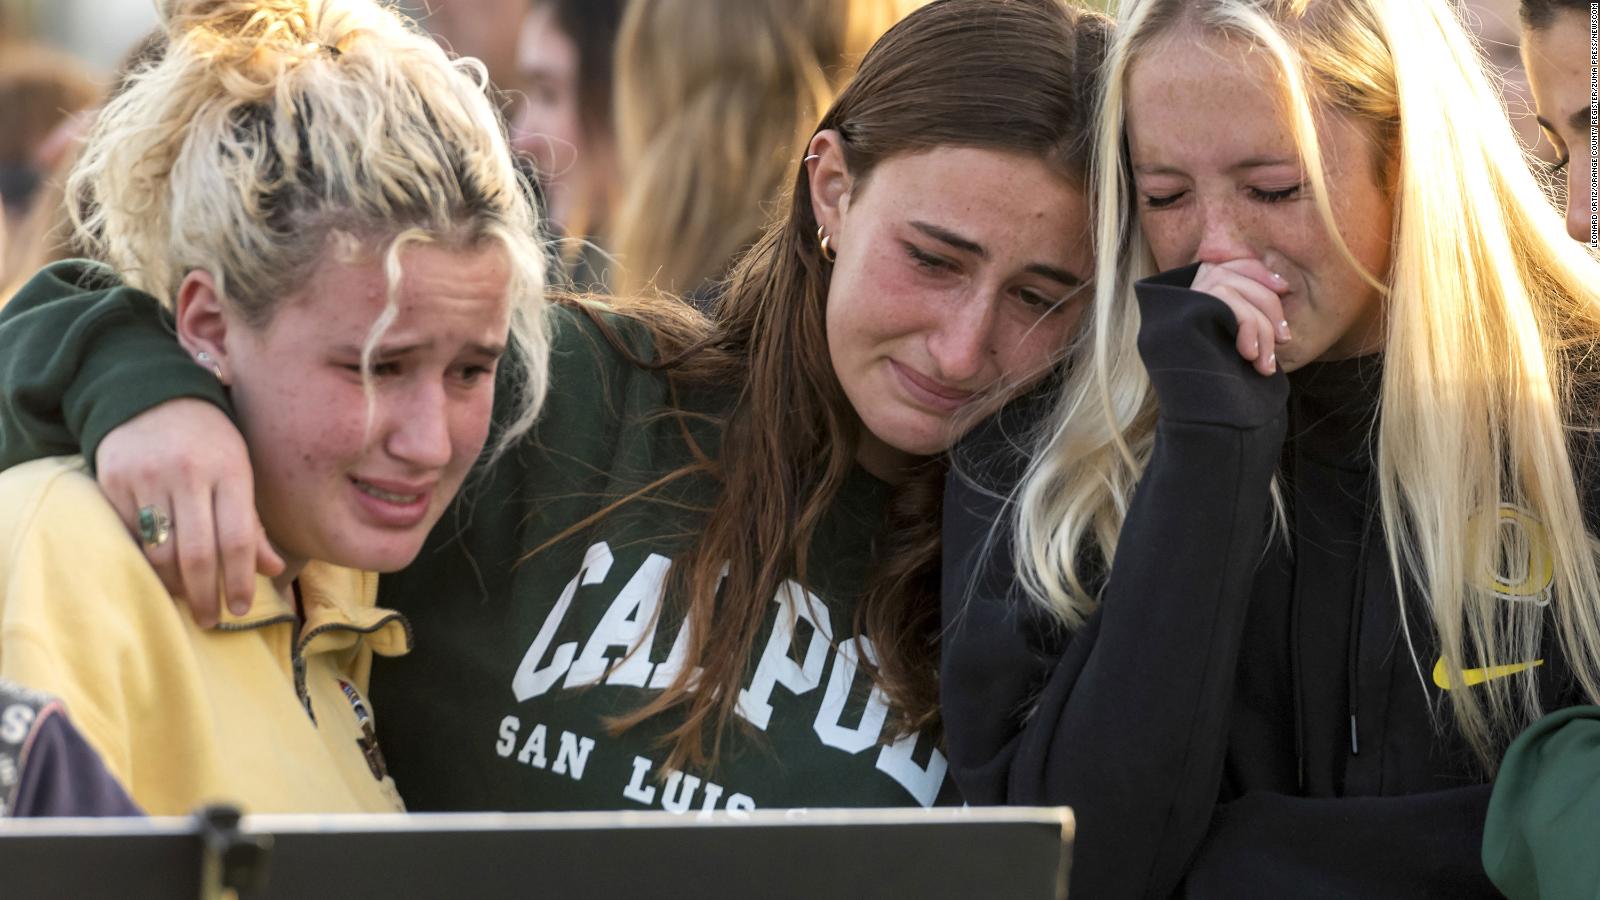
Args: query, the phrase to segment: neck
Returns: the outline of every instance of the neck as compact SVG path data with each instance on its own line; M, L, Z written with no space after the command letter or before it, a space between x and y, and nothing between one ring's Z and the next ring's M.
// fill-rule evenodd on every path
M284 554L274 541L274 550L278 552L285 565L281 574L274 576L271 580L274 589L281 595L292 599L292 588L293 584L302 572L309 560Z

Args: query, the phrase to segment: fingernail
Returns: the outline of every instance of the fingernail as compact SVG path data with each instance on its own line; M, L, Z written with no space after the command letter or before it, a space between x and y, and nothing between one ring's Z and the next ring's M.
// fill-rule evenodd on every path
M1288 323L1284 320L1279 322L1277 326L1277 337L1280 342L1286 342L1291 339L1291 335Z
M1272 276L1278 285L1281 287L1287 288L1288 284L1287 280L1279 274L1274 272Z
M1274 353L1269 356L1268 360L1270 371L1275 373L1277 370L1276 354Z
M247 600L236 599L229 602L229 608L232 613L237 616L242 616L247 615L250 609L250 602Z

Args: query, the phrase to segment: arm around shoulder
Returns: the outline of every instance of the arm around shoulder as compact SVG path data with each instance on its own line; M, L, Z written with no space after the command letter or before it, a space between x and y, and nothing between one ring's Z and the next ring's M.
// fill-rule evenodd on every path
M225 390L209 372L194 363L175 340L171 320L154 297L120 285L110 270L93 262L74 260L51 265L32 278L0 312L0 469L43 456L77 452L92 460L99 443L109 431L138 414L165 401L185 397L198 398L229 409Z

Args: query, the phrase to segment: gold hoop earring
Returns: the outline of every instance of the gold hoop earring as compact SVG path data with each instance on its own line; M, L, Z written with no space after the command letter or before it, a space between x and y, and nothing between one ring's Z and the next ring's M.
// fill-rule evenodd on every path
M817 231L817 237L821 249L821 253L823 260L832 263L836 258L836 253L830 244L831 239L831 235L826 234L824 225L819 225Z

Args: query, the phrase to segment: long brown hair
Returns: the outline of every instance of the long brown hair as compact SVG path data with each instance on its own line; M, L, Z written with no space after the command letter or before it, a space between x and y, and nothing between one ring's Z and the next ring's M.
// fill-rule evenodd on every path
M832 368L823 315L831 270L819 252L808 181L802 170L795 178L784 212L734 270L708 338L687 313L624 303L655 332L662 367L675 388L735 387L719 448L644 490L689 476L708 476L721 486L698 537L672 567L666 599L689 627L688 656L678 679L644 706L612 722L619 731L676 709L684 718L665 732L669 767L714 766L772 598L788 578L807 583L811 539L854 465L862 427ZM1039 158L1078 184L1086 181L1098 70L1108 34L1107 20L1056 0L935 0L892 27L873 47L817 128L840 133L848 167L859 191L878 164L893 157L948 146L992 149ZM861 660L896 709L895 727L903 734L937 723L937 662L939 526L944 460L935 457L895 490L877 539L855 624L876 647L876 662Z

